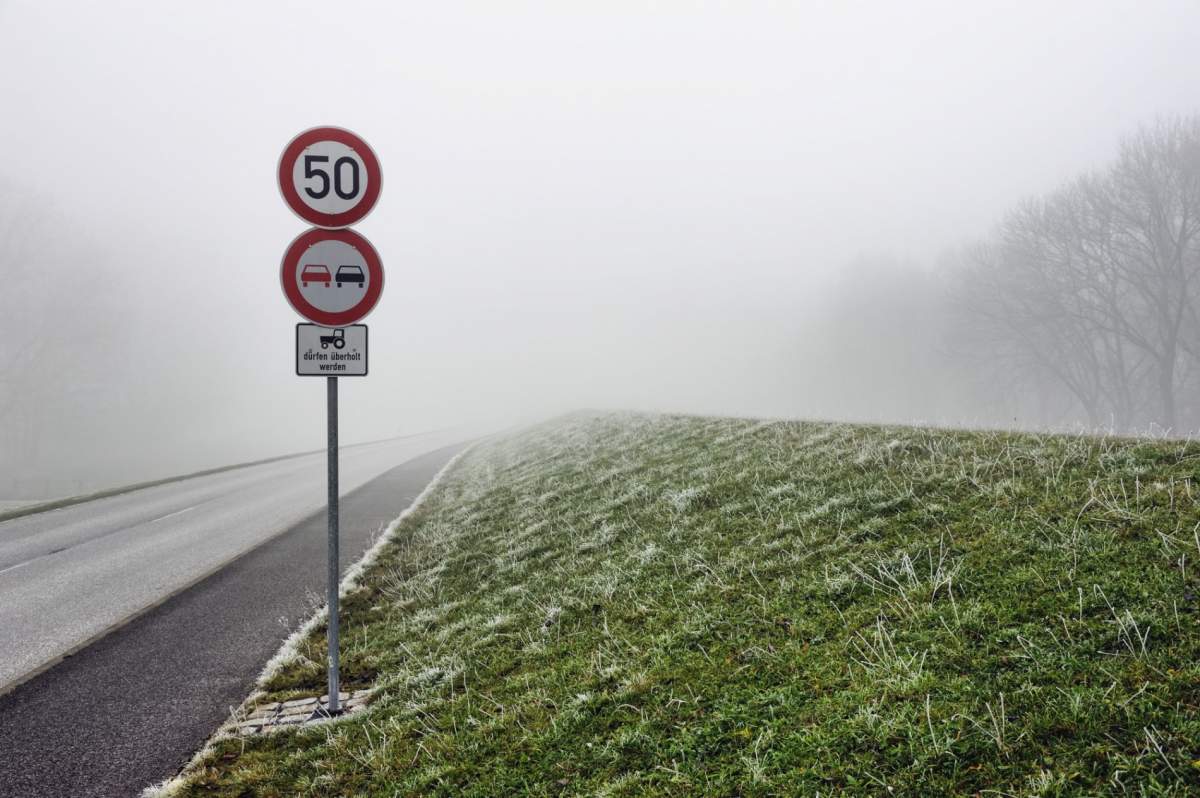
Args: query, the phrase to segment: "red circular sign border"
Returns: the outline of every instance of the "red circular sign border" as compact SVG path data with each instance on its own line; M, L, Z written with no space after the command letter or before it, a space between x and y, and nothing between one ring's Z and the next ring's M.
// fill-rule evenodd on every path
M277 169L278 186L285 203L299 217L310 224L325 229L342 229L354 224L364 218L373 210L381 191L383 178L380 164L373 150L360 136L346 129L332 126L321 126L308 129L299 134L286 146L281 155ZM362 158L367 171L368 187L362 200L352 209L336 214L327 214L312 209L301 199L292 182L292 171L295 161L306 148L319 141L335 141L353 149Z
M383 292L384 272L379 255L369 240L354 230L338 229L311 228L300 235L288 246L281 263L280 276L282 289L289 303L298 314L313 323L327 327L342 327L357 323L373 310ZM337 240L354 247L363 255L369 274L369 285L361 301L350 309L334 313L320 310L305 300L295 278L295 270L301 257L312 245L325 240Z

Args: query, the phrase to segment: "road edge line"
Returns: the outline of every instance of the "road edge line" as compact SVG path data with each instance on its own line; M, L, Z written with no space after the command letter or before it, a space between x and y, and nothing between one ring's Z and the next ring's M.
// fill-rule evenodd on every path
M438 471L424 488L395 519L390 522L379 537L346 571L339 583L339 597L357 587L357 579L378 557L383 547L390 543L402 522L420 508L449 472L467 455L493 436L486 436L470 442L458 452ZM315 612L283 641L276 653L269 659L254 681L254 688L230 714L235 717L243 707L263 694L262 683L280 669L296 658L300 641L312 633L327 616L328 608L327 604ZM183 785L184 775L208 753L216 743L231 736L232 723L228 720L218 727L176 774L157 784L146 786L139 798L172 798Z

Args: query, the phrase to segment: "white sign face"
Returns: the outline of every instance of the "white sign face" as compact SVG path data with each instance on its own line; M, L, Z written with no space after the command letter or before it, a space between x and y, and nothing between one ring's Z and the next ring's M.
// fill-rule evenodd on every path
M342 313L358 305L368 293L371 277L366 259L357 248L343 241L326 239L317 242L306 250L297 263L294 277L304 300L319 310L328 313Z
M327 377L366 376L368 372L367 351L368 329L366 325L353 325L336 328L327 328L312 324L296 324L296 372L298 376L318 376Z
M296 194L307 207L318 213L332 215L341 214L352 210L367 196L370 178L364 159L352 148L338 141L320 140L306 147L294 161L292 171L293 188Z

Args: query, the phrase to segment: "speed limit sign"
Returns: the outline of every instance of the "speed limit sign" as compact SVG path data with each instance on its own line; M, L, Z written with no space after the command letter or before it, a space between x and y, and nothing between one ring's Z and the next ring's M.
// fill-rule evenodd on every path
M345 129L334 127L316 127L299 134L285 148L278 164L278 183L285 202L298 216L314 226L332 229L348 227L365 217L377 202L382 184L382 172L376 155L361 137Z

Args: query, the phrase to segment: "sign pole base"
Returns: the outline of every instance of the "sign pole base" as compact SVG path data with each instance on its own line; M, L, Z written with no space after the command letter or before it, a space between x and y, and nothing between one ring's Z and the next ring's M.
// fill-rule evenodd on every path
M339 647L339 521L338 494L338 385L336 377L327 377L327 426L328 518L328 571L327 575L328 607L327 643L328 647L328 713L333 716L340 712Z

